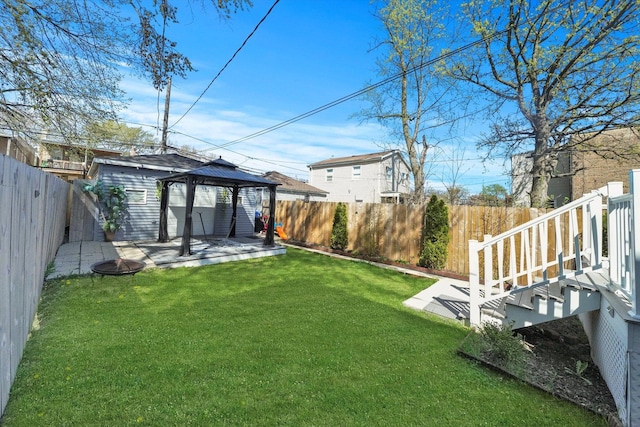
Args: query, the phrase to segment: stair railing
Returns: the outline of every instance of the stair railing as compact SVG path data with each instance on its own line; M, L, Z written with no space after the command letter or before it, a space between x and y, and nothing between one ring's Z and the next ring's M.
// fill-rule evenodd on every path
M632 307L629 313L635 320L640 320L640 293L636 284L636 271L640 271L640 244L635 244L640 241L640 221L636 221L635 213L640 213L640 170L633 170L629 172L630 192L622 195L622 183L615 183L610 189L611 193L608 202L608 212L609 268L610 286L613 291L619 291L624 297L630 301Z
M607 195L607 187L603 187L578 199L515 228L497 236L485 235L482 243L475 240L469 240L470 298L470 325L480 327L482 306L491 301L505 298L514 293L529 290L594 270L602 268L602 198Z

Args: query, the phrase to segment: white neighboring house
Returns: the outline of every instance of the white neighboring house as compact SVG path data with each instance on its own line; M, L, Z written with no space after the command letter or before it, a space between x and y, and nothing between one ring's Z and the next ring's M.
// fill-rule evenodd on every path
M310 172L309 184L328 192L326 201L331 202L397 203L403 203L411 192L410 181L410 167L399 150L391 150L382 152L338 158L331 158L308 165Z

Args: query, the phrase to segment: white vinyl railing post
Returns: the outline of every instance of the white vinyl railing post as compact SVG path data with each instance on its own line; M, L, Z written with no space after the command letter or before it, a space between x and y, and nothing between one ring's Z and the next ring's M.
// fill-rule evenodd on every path
M607 210L608 255L609 261L609 277L612 282L618 284L622 283L621 271L619 267L622 262L621 243L619 240L623 238L619 209L611 201L613 197L620 197L623 193L623 182L611 182L607 184L608 203Z
M470 295L470 327L480 327L481 317L480 308L481 300L480 296L479 265L478 240L469 240L469 273Z
M633 238L631 242L632 247L631 252L634 258L632 264L630 279L632 300L632 309L629 314L635 319L640 319L640 289L638 288L636 272L640 270L640 243L636 243L640 238L640 221L636 221L636 214L640 214L640 170L637 169L630 171L630 191L632 198L631 215Z
M591 244L592 248L590 256L591 260L591 267L595 268L596 266L600 266L602 262L603 237L602 226L602 201L601 196L592 200L589 205L589 209L591 216Z

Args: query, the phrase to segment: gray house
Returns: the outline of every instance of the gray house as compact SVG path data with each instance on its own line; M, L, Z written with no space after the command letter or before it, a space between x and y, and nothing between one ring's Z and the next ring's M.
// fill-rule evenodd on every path
M161 189L158 179L181 174L203 167L206 163L177 154L156 154L122 157L107 157L95 158L89 171L92 180L102 180L105 185L122 185L128 194L128 216L124 227L116 235L115 240L157 240L159 234L161 202L160 204ZM231 227L232 209L232 192L230 188L219 186L197 186L195 191L192 216L191 234L195 236L227 236ZM186 203L187 189L184 184L176 182L169 185L169 192L167 214L167 226L168 238L182 237L186 218ZM256 188L242 188L238 195L235 225L235 236L249 236L253 234L255 217L256 195ZM93 232L93 240L100 241L104 239L101 224L96 222Z

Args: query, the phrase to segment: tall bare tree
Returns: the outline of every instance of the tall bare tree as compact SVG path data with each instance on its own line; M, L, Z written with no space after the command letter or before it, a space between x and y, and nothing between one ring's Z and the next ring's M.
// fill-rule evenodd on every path
M493 124L481 144L490 149L490 156L508 156L527 150L532 150L532 170L533 184L530 197L532 206L543 206L547 198L548 182L554 174L559 152L576 147L602 152L611 151L610 147L598 147L596 141L599 134L612 128L638 125L640 69L638 58L640 43L639 11L640 5L636 0L476 0L463 4L464 15L472 27L473 38L483 38L483 44L456 57L448 66L450 75L473 86L486 95L485 101L496 108L491 111Z
M387 84L366 94L370 106L359 113L364 120L375 120L390 130L392 137L402 148L408 158L414 182L414 200L421 201L425 199L425 169L429 150L437 144L437 133L451 124L451 116L446 108L451 106L451 100L446 97L449 90L438 75L432 61L442 46L447 33L446 29L447 3L434 0L387 0L379 3L380 7L377 11L376 16L384 28L384 39L376 42L375 49L381 52L377 62L380 76L392 80Z

